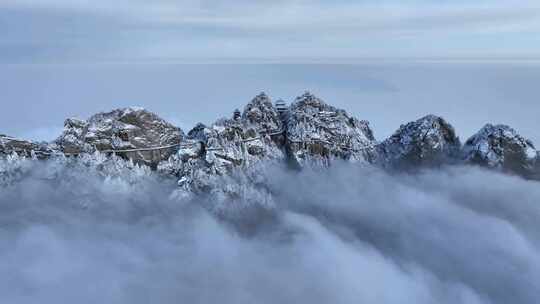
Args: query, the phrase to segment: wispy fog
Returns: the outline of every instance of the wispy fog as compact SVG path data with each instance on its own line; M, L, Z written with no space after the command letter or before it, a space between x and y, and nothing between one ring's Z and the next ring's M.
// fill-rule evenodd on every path
M450 168L410 175L389 175L372 168L339 165L325 172L272 172L270 185L276 196L277 210L247 213L256 218L239 217L219 218L200 207L212 202L179 202L168 198L175 183L146 172L105 177L97 171L71 167L59 168L51 164L35 166L12 185L1 189L0 202L0 303L373 303L536 303L540 295L540 188L538 183L471 168Z

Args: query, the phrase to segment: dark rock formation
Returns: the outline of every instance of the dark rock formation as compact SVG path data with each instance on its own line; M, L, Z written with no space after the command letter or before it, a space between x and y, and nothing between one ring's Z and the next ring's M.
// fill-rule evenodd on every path
M451 161L457 158L461 146L460 141L451 125L442 118L433 115L429 115L402 126L389 138L382 142L378 147L379 158L378 163L385 167L401 169L406 169L435 166Z
M524 138L509 126L487 124L477 133L467 140L463 148L463 156L466 162L479 165L490 168L493 168L520 175L533 178L537 174L538 164L538 154L532 142Z

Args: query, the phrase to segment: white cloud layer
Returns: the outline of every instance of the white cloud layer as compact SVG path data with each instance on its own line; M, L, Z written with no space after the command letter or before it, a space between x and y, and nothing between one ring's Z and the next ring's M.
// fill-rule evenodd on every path
M336 167L327 172L273 172L271 186L276 195L278 208L272 212L254 212L250 209L242 209L242 216L219 220L199 207L199 202L178 202L167 198L175 184L151 176L122 172L119 176L106 177L85 165L61 167L51 164L37 166L9 187L1 189L0 206L0 302L17 304L30 303L173 303L180 301L190 303L449 303L482 304L536 303L540 293L540 236L538 226L540 215L540 188L537 183L472 168L457 168L423 172L416 175L389 175L374 169L350 166Z

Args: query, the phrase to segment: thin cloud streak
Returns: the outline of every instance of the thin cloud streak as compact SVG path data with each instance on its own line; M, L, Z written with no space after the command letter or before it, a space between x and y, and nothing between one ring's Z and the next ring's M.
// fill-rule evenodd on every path
M7 63L15 61L30 62L40 61L141 60L152 58L226 58L259 57L263 58L318 57L334 58L383 56L388 57L439 57L492 55L521 56L538 53L540 42L534 38L540 31L540 7L529 1L511 5L503 0L488 4L480 3L472 5L463 3L439 4L429 1L406 4L391 2L376 4L370 1L359 3L342 2L330 4L317 1L266 1L225 3L221 1L188 1L178 2L165 0L148 2L138 1L83 1L47 0L43 1L25 0L8 0L0 3L0 22L5 24L0 42L1 61ZM506 40L505 47L498 51L495 43ZM51 40L57 47L51 46Z

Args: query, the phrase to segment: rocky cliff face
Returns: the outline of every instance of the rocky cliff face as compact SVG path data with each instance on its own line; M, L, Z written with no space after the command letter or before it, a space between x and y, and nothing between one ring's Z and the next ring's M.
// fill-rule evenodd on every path
M467 140L463 148L463 154L466 162L483 166L490 168L494 168L521 175L528 177L534 177L539 171L535 172L538 168L537 166L538 154L532 142L519 135L515 130L508 126L487 124L477 133Z
M324 168L337 161L364 163L388 169L410 169L435 166L445 163L471 163L501 170L540 180L540 160L532 143L519 135L509 127L488 125L468 140L462 147L453 127L441 117L430 115L402 126L389 138L380 143L376 141L368 122L356 119L343 110L333 107L310 93L306 93L299 97L288 107L283 104L275 106L266 94L261 93L248 103L242 111L235 111L230 118L222 118L210 125L198 124L185 135L181 130L150 112L136 108L127 108L96 114L87 120L67 119L62 135L53 143L41 144L0 135L0 179L5 184L23 171L20 158L51 158L55 161L85 163L106 172L111 171L103 166L135 170L142 165L150 167L167 176L174 176L178 181L178 189L173 195L185 198L202 195L209 197L218 211L229 210L231 201L260 206L264 208L273 206L272 194L265 179L275 166L286 166L290 168Z
M91 153L95 151L126 150L141 149L179 144L184 136L183 131L167 122L155 114L140 108L124 108L105 113L96 114L85 121L76 119L69 119L65 121L63 134L55 141L63 153L70 154ZM155 166L161 161L168 159L175 152L174 148L152 151L117 152L118 155L132 160L139 163Z
M199 124L189 132L185 143L172 158L160 165L160 170L174 174L179 178L179 189L176 194L185 197L193 194L210 196L212 200L217 203L215 207L221 209L228 201L240 198L246 198L245 203L255 203L270 207L273 203L270 195L264 184L265 170L270 166L284 163L286 159L282 135L283 125L279 114L268 96L262 93L246 105L243 112L236 112L231 119L223 118L208 126Z
M30 141L19 139L12 137L6 135L0 134L0 157L15 154L21 156L33 158L33 157L41 159L47 158L51 154L53 153L51 146L45 143L38 143Z
M461 145L459 138L456 135L454 128L442 118L434 115L429 115L402 126L389 138L382 142L378 147L378 163L385 167L390 167L400 169L406 169L430 166L435 166L455 160L459 153Z
M345 111L326 104L325 102L309 93L305 94L297 98L288 111L286 119L286 148L292 161L299 167L310 166L329 166L332 161L337 159L355 162L372 163L376 157L375 146L375 139L367 121L361 121L351 116Z
M296 167L324 167L330 165L332 161L341 160L369 163L375 158L375 140L367 122L358 120L350 116L344 111L328 105L318 98L308 93L301 96L288 108L277 109L268 96L263 92L246 105L243 111L234 113L232 119L221 119L210 126L199 124L188 133L186 143L168 162L161 164L160 170L178 175L180 189L177 194L183 196L194 194L210 194L215 202L225 202L233 198L248 197L267 207L272 205L271 195L265 185L264 177L269 168L275 166L284 166L292 164Z

